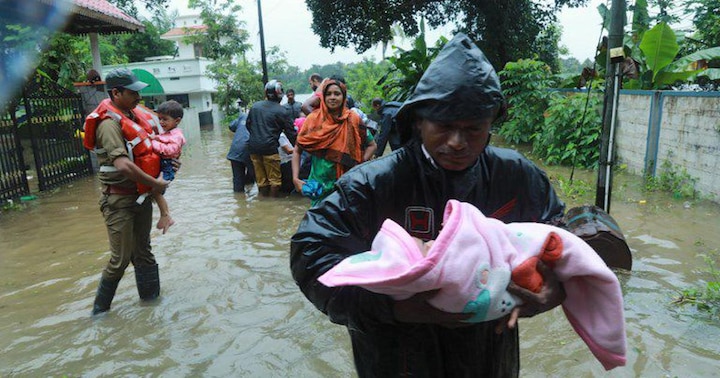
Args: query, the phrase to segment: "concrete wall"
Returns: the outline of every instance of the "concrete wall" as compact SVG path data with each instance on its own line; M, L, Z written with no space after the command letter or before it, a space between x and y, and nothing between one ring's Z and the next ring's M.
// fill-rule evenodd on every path
M669 160L676 169L685 169L689 175L697 180L695 187L703 196L709 197L716 202L720 202L720 92L634 91L621 91L618 116L619 122L615 139L618 163L627 165L628 171L638 174L660 175L663 162Z

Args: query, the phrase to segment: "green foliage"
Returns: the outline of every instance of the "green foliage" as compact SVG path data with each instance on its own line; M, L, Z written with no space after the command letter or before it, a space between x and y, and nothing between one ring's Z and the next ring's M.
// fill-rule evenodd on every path
M570 57L566 58L559 58L560 73L564 75L579 75L584 67L586 63L582 63L574 57ZM592 67L592 63L590 63L589 66ZM585 61L588 62L588 60Z
M626 78L623 84L624 89L665 89L672 85L693 80L720 80L720 69L715 68L696 70L692 68L691 64L698 60L715 61L720 63L720 48L707 48L696 52L695 42L678 34L667 24L678 21L676 16L668 14L667 10L673 4L666 0L660 0L650 1L655 8L660 10L657 15L651 16L648 11L648 0L639 0L630 8L633 12L632 33L624 38L624 44L625 54L633 59L638 64L638 78ZM597 56L598 67L603 71L606 63L606 46ZM598 8L599 13L606 19L605 27L608 27L609 11L605 5L601 4ZM686 11L690 14L693 10L702 14L704 9L716 14L715 8L704 8L700 6L696 8L688 7ZM716 1L720 5L720 0L688 0L686 5ZM681 52L688 55L680 58ZM712 30L713 26L708 26L707 30ZM649 30L653 22L657 23Z
M705 269L701 272L707 276L707 280L703 286L689 288L681 290L679 297L672 302L681 305L692 304L699 310L708 313L711 318L720 316L720 265L718 262L720 255L717 249L715 249L706 254L699 255L704 261L706 265Z
M174 56L176 51L175 42L161 39L160 36L170 29L161 30L156 27L157 22L154 20L152 21L144 20L145 29L145 33L136 33L125 35L122 42L121 49L124 54L127 58L128 62L139 62L144 61L147 57L167 55Z
M594 185L585 181L576 179L571 181L562 177L558 177L553 181L553 185L558 191L558 195L565 200L571 199L575 202L583 203L584 202L591 201L590 195L594 195L593 186Z
M501 82L508 102L508 118L498 133L511 143L525 143L531 141L531 137L542 128L544 121L543 113L548 106L549 97L553 94L546 89L553 87L554 83L549 67L543 62L530 59L521 59L516 62L508 62L500 73Z
M241 99L245 104L250 105L255 101L262 100L264 96L262 77L259 67L244 60L237 63L227 60L220 60L208 66L208 76L219 83L217 88L218 92L215 95L215 100L222 109L227 112L234 108L237 100Z
M650 17L648 11L648 7L647 0L636 0L634 5L629 8L633 12L632 27L632 31L633 35L638 37L635 41L639 41L639 38L645 31L649 29L650 23Z
M559 54L561 53L559 45L560 39L562 35L562 28L556 23L551 23L541 30L536 39L536 47L535 51L537 52L539 60L545 62L550 68L551 72L555 73L559 73L561 69ZM567 49L563 47L563 51L561 52L567 53Z
M495 67L503 67L506 62L513 61L539 52L545 58L544 50L557 50L557 44L543 45L548 41L536 38L544 29L555 21L555 13L565 6L576 7L586 5L588 0L555 0L554 5L542 0L470 1L442 0L393 1L377 2L373 0L345 1L306 0L306 5L313 15L313 32L320 37L322 47L330 48L354 46L360 54L375 45L392 40L393 36L393 25L399 24L408 37L415 37L421 32L416 20L425 19L430 27L435 28L452 22L478 44ZM557 57L557 53L550 52L550 56Z
M645 61L648 70L652 71L652 81L654 82L659 72L671 63L680 49L673 31L666 23L660 23L645 33L641 41L639 46L645 57Z
M205 57L217 61L225 59L229 60L237 56L242 56L251 46L247 43L248 37L247 31L241 28L245 24L234 15L242 11L242 7L234 4L234 0L223 0L218 2L214 0L189 0L188 7L192 9L199 9L201 18L206 29L201 31L193 30L187 30L195 33L184 37L184 42L191 44L197 44L201 45Z
M141 0L137 1L133 0L109 0L109 2L113 4L123 11L129 15L133 16L134 18L138 18L138 10L136 5L141 3L145 9L151 12L159 12L168 7L168 0Z
M285 52L280 50L278 46L271 46L266 52L266 56L269 80L275 79L279 80L283 83L283 87L286 92L290 88L294 89L296 93L301 93L310 92L310 90L307 79L309 75L307 75L297 67L290 65Z
M421 33L415 38L412 49L405 50L393 45L395 55L386 59L393 65L390 69L376 84L382 86L385 97L393 101L404 101L413 93L418 82L430 64L440 51L447 41L446 37L441 37L436 43L434 47L428 48L425 41L424 21L421 21L420 26Z
M686 3L686 13L693 14L693 23L697 32L696 39L700 40L705 47L715 47L720 46L720 11L720 0L688 0Z
M590 96L586 93L571 94L567 96L553 96L546 111L543 128L533 135L533 152L548 164L569 165L587 168L596 168L599 160L599 148L602 125L601 115L602 103L602 94L595 92L591 92Z
M10 199L5 202L2 203L2 206L0 206L0 212L14 211L18 211L22 210L26 207L25 206L22 202L18 201L10 200Z
M247 105L263 98L262 85L262 77L259 73L259 68L245 60L244 54L249 48L247 31L240 28L245 24L234 15L242 10L239 5L235 5L233 0L226 0L218 2L211 0L190 0L188 6L193 9L200 9L200 16L206 28L183 38L185 43L201 45L204 56L215 61L207 67L209 77L215 80L218 84L218 91L214 98L219 106L226 111L233 109L237 100L242 99ZM278 70L285 66L278 48L272 51L277 57L277 63L274 69Z
M390 68L390 64L386 61L379 64L366 59L359 63L350 65L345 76L349 86L349 90L353 97L357 106L361 108L367 114L374 111L371 106L372 99L376 97L383 97L383 93L382 88L376 84Z
M63 33L55 33L51 39L47 48L40 56L37 70L62 86L69 88L73 87L73 82L83 81L87 70L92 66L89 44L87 37L73 36ZM110 45L101 45L101 51L105 48L108 57L115 57L115 47Z
M645 180L645 189L649 191L663 191L671 193L676 198L688 198L692 199L697 198L697 192L695 186L697 179L690 176L685 168L679 170L672 164L671 159L672 155L670 153L668 157L662 164L661 170L659 175L653 176L646 174L644 178Z
M649 30L643 31L644 21L637 21L642 23L638 26L633 25L633 35L631 39L626 39L626 50L639 65L639 78L628 80L623 87L627 89L662 89L679 82L686 82L699 76L705 76L713 80L720 79L720 69L714 68L697 70L690 68L690 64L700 59L709 60L720 59L720 47L704 49L682 57L678 57L681 47L678 43L679 38L666 22L660 22ZM636 4L637 7L643 4ZM642 16L637 19L642 20Z

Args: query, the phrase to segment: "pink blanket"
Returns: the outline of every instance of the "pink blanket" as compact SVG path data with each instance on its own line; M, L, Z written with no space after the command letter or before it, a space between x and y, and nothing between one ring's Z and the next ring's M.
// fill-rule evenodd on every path
M618 279L591 247L578 237L564 229L539 223L515 223L505 224L498 220L485 217L476 207L452 199L445 207L443 228L425 256L411 236L400 225L387 219L372 244L372 250L348 257L320 277L319 281L328 287L354 285L401 300L420 292L439 289L439 293L429 300L430 304L446 312L474 314L469 322L481 322L506 316L513 307L521 304L520 300L505 290L511 278L518 285L537 292L542 287L542 278L535 268L539 259L550 266L564 285L567 297L562 306L568 320L606 370L625 365L626 343L622 295Z

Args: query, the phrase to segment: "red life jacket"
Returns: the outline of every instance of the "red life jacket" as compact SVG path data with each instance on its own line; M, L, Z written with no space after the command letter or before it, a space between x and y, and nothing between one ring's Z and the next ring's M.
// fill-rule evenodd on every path
M131 160L146 173L153 177L158 177L160 170L160 156L153 152L151 141L149 137L159 125L159 121L156 115L150 110L139 105L132 110L136 121L132 120L114 106L110 99L104 99L93 112L86 117L84 128L85 134L83 142L85 148L94 150L96 146L96 131L98 126L104 119L111 118L120 124L123 137L126 141L126 145ZM149 192L152 188L143 184L137 183L139 194ZM115 171L113 167L105 168L101 167L101 171Z

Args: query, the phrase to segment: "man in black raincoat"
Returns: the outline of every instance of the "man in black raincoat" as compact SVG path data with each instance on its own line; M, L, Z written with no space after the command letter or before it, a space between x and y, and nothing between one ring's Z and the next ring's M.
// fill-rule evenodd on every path
M307 212L291 242L291 269L294 278L306 297L335 323L345 325L350 333L357 372L362 377L410 376L417 377L517 377L519 370L519 351L518 332L515 323L517 316L531 316L559 305L564 298L564 290L552 272L541 266L546 283L539 293L530 293L511 284L508 289L526 302L508 319L472 324L462 322L470 314L449 314L433 308L425 301L435 293L422 293L401 302L354 286L329 288L317 282L317 278L346 257L369 250L373 239L385 219L389 218L401 225L413 236L426 240L435 239L440 229L445 205L450 198L472 203L487 215L507 222L530 221L560 224L565 206L557 197L545 174L516 151L488 146L491 124L503 109L504 101L497 75L488 60L467 36L458 33L444 48L423 76L413 94L398 111L397 124L407 144L395 152L352 169L337 182L335 192Z

